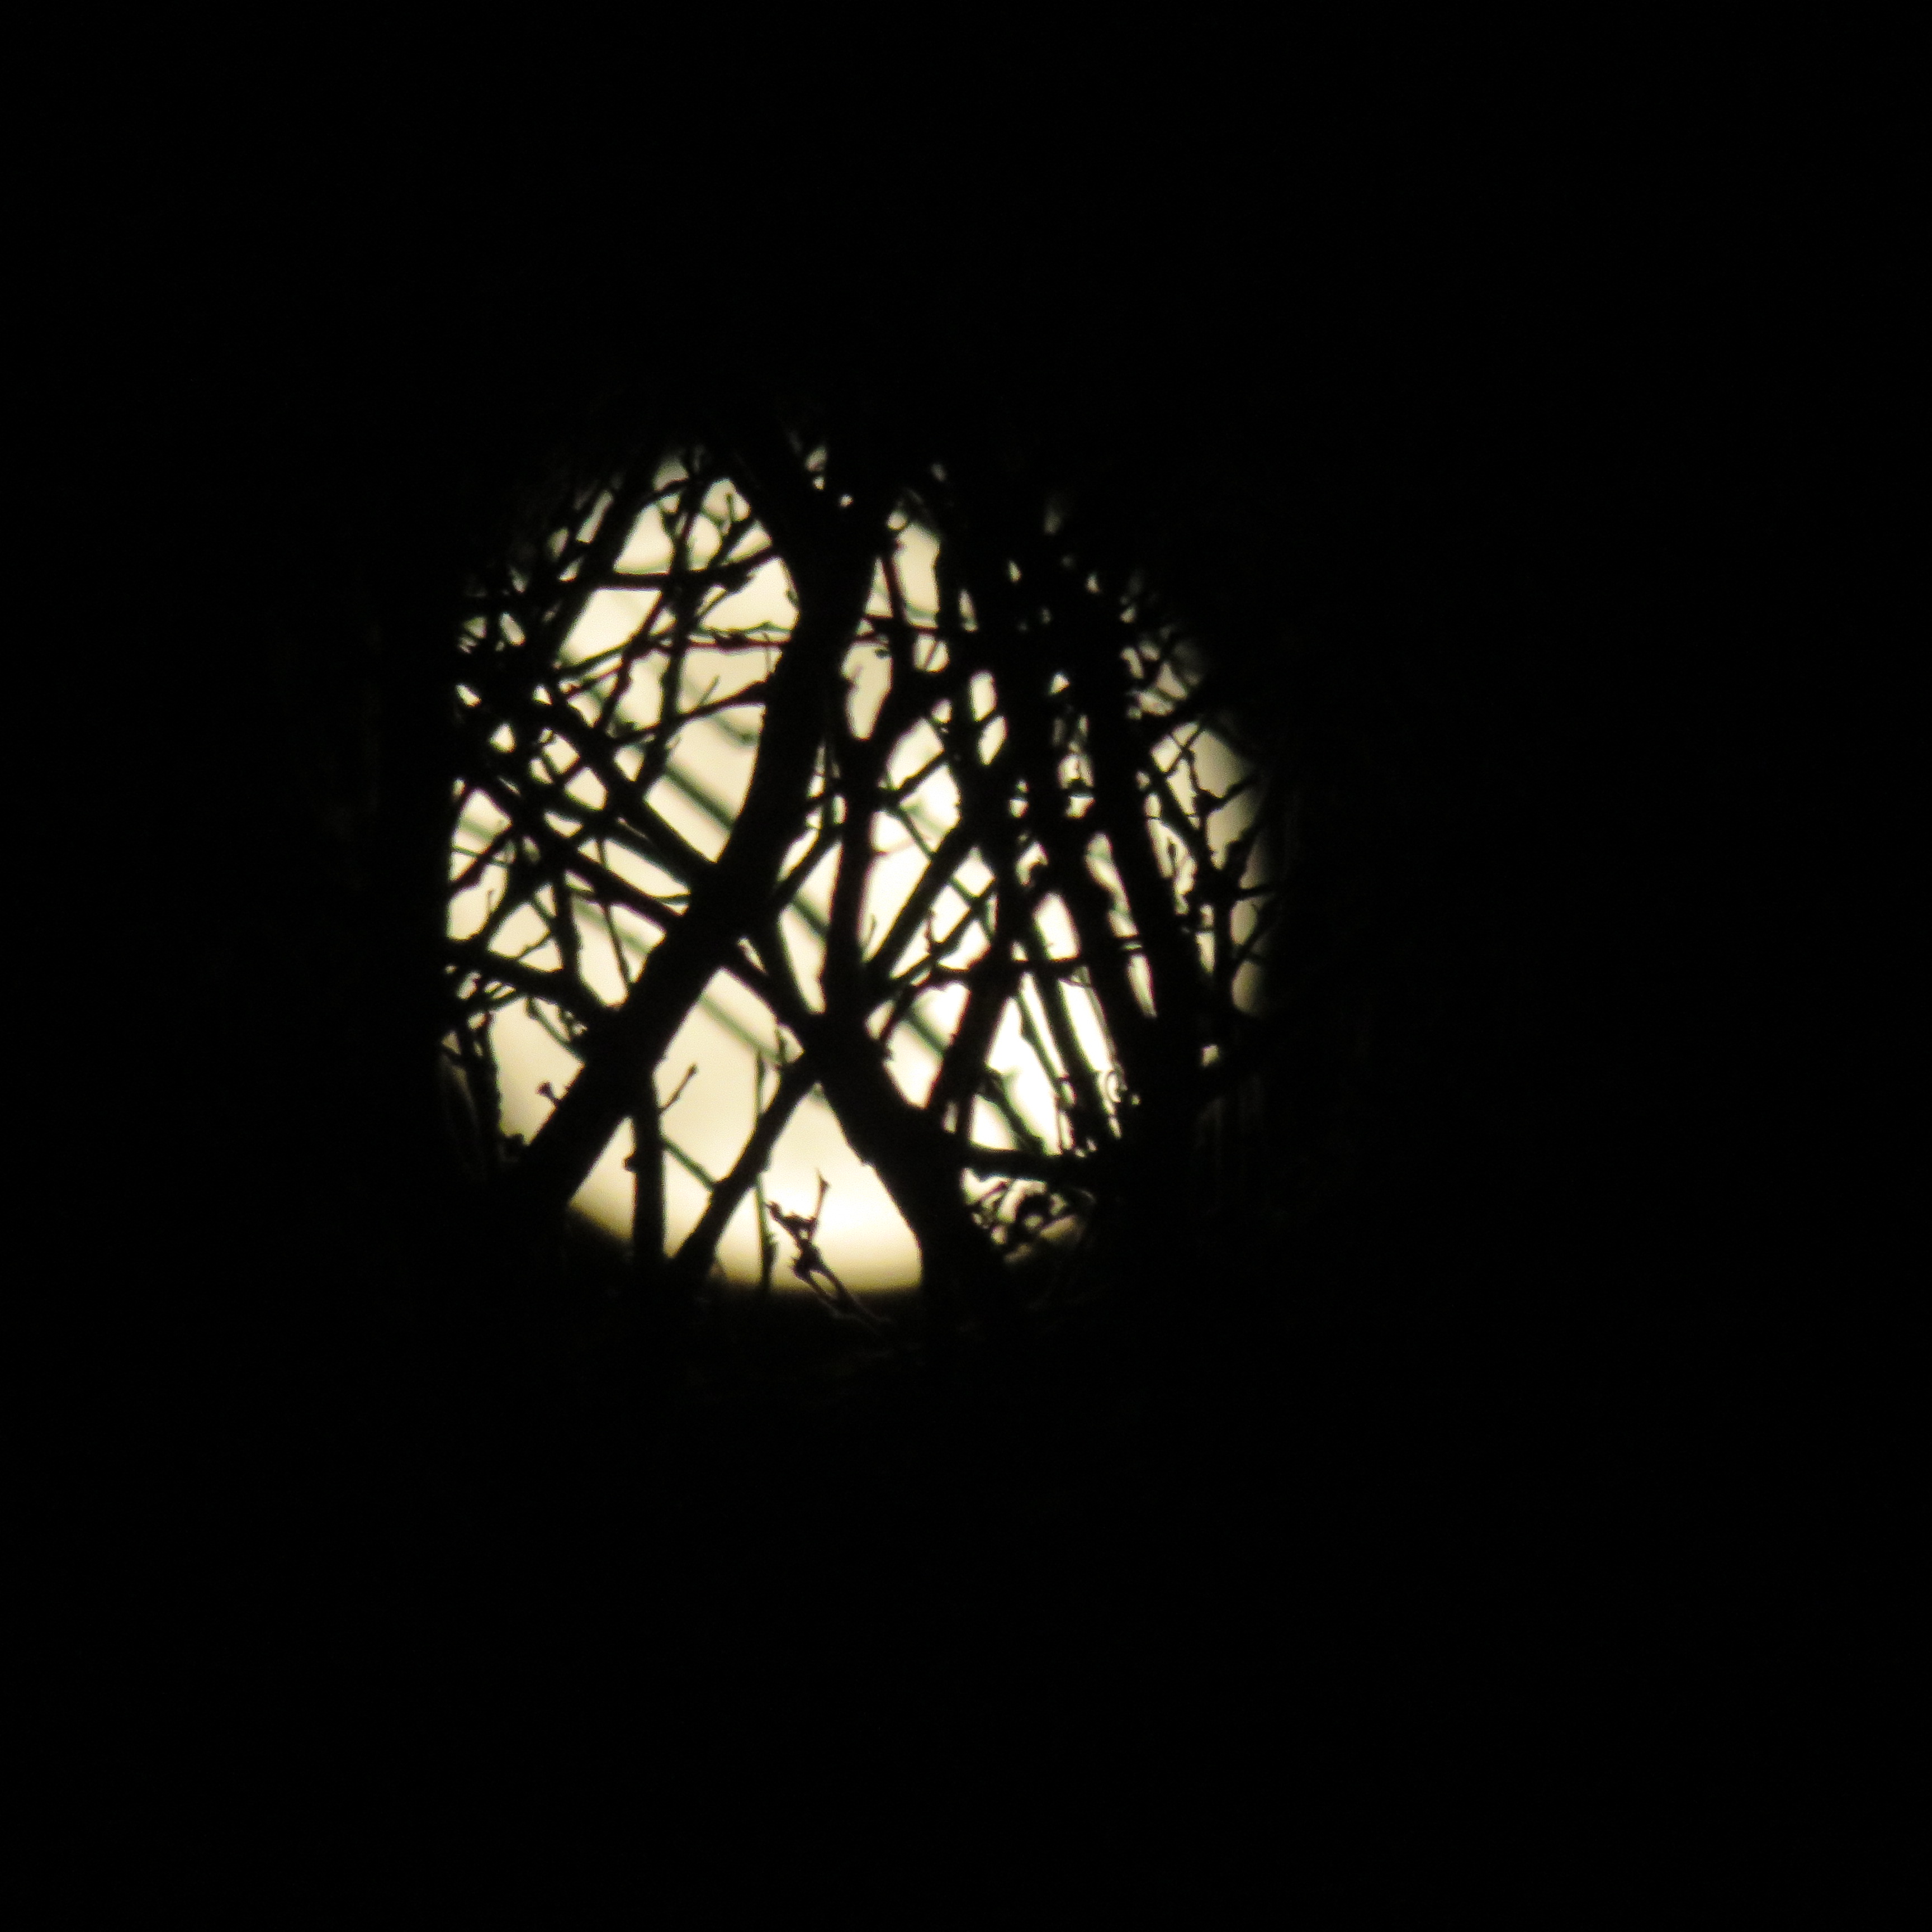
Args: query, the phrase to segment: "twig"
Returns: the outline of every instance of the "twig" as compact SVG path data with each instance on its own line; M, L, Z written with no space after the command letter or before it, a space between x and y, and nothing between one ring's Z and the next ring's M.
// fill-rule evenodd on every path
M771 1217L792 1240L795 1251L791 1266L794 1274L832 1311L855 1322L880 1339L894 1339L893 1328L862 1307L826 1262L815 1238L828 1186L821 1172L818 1176L819 1193L810 1215L791 1214L774 1202L769 1208Z

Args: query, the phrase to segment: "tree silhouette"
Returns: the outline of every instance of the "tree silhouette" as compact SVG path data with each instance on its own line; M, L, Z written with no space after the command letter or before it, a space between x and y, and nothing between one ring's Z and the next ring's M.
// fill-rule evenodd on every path
M612 1139L629 1126L634 1284L666 1338L674 1334L734 1214L752 1196L767 1279L773 1225L791 1235L799 1278L850 1306L816 1245L824 1187L809 1216L766 1200L761 1180L794 1110L820 1095L912 1231L934 1322L1004 1332L1018 1312L1009 1268L1055 1231L1088 1227L1125 1192L1180 1199L1196 1122L1248 1070L1270 893L1263 788L1201 653L1140 578L1093 552L1067 503L964 460L891 462L862 436L790 435L767 421L698 441L646 446L575 487L473 590L458 650L458 788L446 1051L462 1080L468 1162L489 1215L547 1240ZM680 1142L656 1075L681 1027L700 1007L753 1056L754 1125L728 1169L714 1174ZM504 1132L496 1028L506 1008L542 1026L577 1068L527 1145ZM706 1204L674 1252L664 1250L666 1161L698 1181Z
M1794 1308L1808 1360L1856 1220L1843 1108L1814 1098L1841 1054L1793 962L1840 952L1863 970L1824 882L1848 878L1818 778L1812 667L1855 661L1856 568L1816 594L1790 574L1816 527L1779 508L1789 450L1694 427L1711 384L1692 359L1648 398L1593 256L1581 340L1472 274L1460 333L1442 293L1394 276L1330 340L1306 332L1324 278L1301 263L1286 302L1178 270L1137 206L1104 275L1064 263L1045 292L996 248L961 248L943 301L850 274L802 205L826 297L716 306L824 317L770 379L717 345L640 335L653 309L710 340L713 304L678 284L680 243L644 248L633 300L528 298L494 206L415 344L370 326L370 377L266 328L254 381L224 367L219 333L154 359L164 404L76 440L58 542L34 551L37 587L93 608L46 734L62 764L28 803L56 831L111 770L128 781L71 876L94 903L76 1126L34 1137L68 1162L72 1222L114 1244L48 1389L44 1513L76 1528L56 1610L82 1635L93 1778L128 1732L130 1679L154 1688L132 1754L183 1792L180 1740L220 1735L202 1684L226 1673L248 1781L263 1718L316 1761L373 1767L419 1816L444 1774L603 1783L598 1735L669 1767L710 1810L747 1765L788 1802L812 1787L913 1793L928 1822L1006 1837L1092 1788L1154 1843L1168 1821L1139 1804L1242 1792L1250 1842L1272 1860L1298 1756L1321 1790L1350 1744L1438 1794L1468 1781L1469 1743L1524 1719L1522 1784L1580 1789L1550 1771L1559 1729L1607 1765L1635 1706L1650 1762L1708 1736L1747 1736L1734 1720L1810 1640L1754 1634L1798 1597L1768 1552L1790 1547L1788 1468L1763 1454L1762 1418L1818 1412L1770 1329ZM874 1161L922 1249L932 1335L1030 1330L993 1375L774 1378L742 1402L644 1400L734 1210L842 1310L836 1203L761 1183L788 1115L818 1094ZM627 1324L492 1322L504 1283L549 1310L568 1202L600 1153L640 1145L630 1304L650 1346L606 1346ZM1268 1106L1258 1157L1235 1192L1267 1238L1192 1241L1179 1211L1197 1123L1240 1125L1258 1063ZM742 1072L748 1132L722 1161L689 1144L678 1035L706 1000L752 1036ZM1156 1318L1026 1322L1024 1271L1007 1264L1084 1225L1111 1310L1149 1286ZM499 1046L548 1022L572 1070L520 1155L503 1135ZM1205 763L1232 719L1267 734L1269 794ZM952 309L938 366L853 322ZM526 1744L499 1720L506 1675L530 1708L596 1714ZM314 1750L264 1688L316 1659ZM71 1159L106 1123L126 1157L110 1198ZM703 1211L672 1252L668 1193L703 1168ZM1541 274L1564 209L1509 237ZM1254 1027L1241 974L1267 947L1270 1010ZM619 1778L617 1837L664 1811ZM476 264L508 265L518 299L476 300ZM468 1112L452 1134L436 1057L445 1042ZM1228 224L1228 260L1293 264ZM311 280L275 291L274 314L316 316ZM117 554L128 594L74 596ZM865 1643L817 1641L856 1606Z

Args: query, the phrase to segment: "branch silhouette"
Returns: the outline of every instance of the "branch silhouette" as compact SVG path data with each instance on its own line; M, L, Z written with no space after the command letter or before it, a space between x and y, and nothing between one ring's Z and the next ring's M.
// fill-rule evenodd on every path
M1240 1070L1244 974L1267 940L1273 895L1256 877L1259 804L1180 637L995 478L887 470L850 446L802 447L767 424L739 424L707 448L650 452L471 602L463 646L464 846L452 868L452 898L484 892L485 909L446 954L460 1024L452 1052L481 1121L501 1115L489 1015L520 1000L578 1066L520 1158L484 1165L508 1210L533 1226L556 1220L626 1118L633 1124L638 1279L676 1300L694 1294L747 1194L758 1204L763 1280L770 1279L766 1218L794 1242L799 1279L848 1315L858 1307L818 1243L825 1190L808 1216L768 1202L763 1182L786 1125L815 1090L905 1220L942 1328L968 1317L1004 1333L1017 1318L1006 1264L1121 1185L1130 1144L1143 1186ZM653 1076L674 1036L722 975L756 1000L774 1027L778 1079L767 1096L760 1046L751 1135L721 1178L663 1137ZM706 1204L674 1257L664 1256L662 1165L669 1158L699 1181ZM709 731L750 760L736 809L691 766L687 748ZM617 641L577 646L578 629L601 593L638 600ZM782 571L790 621L734 622L732 601ZM666 814L674 796L722 841L709 854ZM818 946L816 966L803 974L788 920ZM934 1066L922 1092L905 1054L914 1048ZM900 884L880 898L887 859Z

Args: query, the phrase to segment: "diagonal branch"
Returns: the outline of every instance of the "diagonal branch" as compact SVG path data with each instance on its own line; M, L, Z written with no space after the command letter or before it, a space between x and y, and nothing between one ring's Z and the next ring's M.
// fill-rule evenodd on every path
M860 625L885 517L882 504L836 512L798 475L787 475L767 447L753 454L748 494L770 496L774 513L763 520L790 564L800 598L799 622L773 672L758 752L742 806L719 859L692 885L688 903L648 956L634 989L520 1162L508 1184L524 1208L540 1216L562 1213L629 1109L638 1068L654 1066L711 977L737 960L736 941L770 904L783 859L802 820L823 734L827 700L846 646Z

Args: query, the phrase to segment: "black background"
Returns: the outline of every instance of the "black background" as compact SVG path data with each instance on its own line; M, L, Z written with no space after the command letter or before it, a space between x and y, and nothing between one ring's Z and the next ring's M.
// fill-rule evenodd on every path
M1576 128L1562 89L1513 121L1301 94L1222 115L1182 79L1069 116L1010 99L832 153L801 111L726 142L700 213L652 235L630 190L716 133L701 117L630 152L371 142L331 119L167 132L151 178L126 166L50 237L45 551L27 566L59 641L26 736L66 938L26 1010L61 1100L45 1138L50 1401L28 1486L47 1524L64 1737L88 1746L56 1785L110 1861L204 1858L296 1828L426 1845L494 1816L626 1847L645 1865L782 1816L825 1857L915 1844L958 1882L1038 1859L1117 1875L1178 1857L1270 1872L1325 1818L1388 1879L1470 1792L1546 1844L1655 1843L1750 1781L1802 1782L1796 1735L1819 1718L1819 1535L1856 1508L1820 1491L1813 1427L1858 1250L1858 872L1838 724L1881 628L1862 586L1883 536L1857 490L1856 385L1824 345L1882 281L1832 218L1844 184L1791 130L1786 97L1747 72L1724 89L1635 91ZM1254 1211L1138 1325L1081 1330L1010 1385L638 1420L543 1345L471 1322L432 1183L414 1013L438 926L420 838L448 600L562 456L656 409L697 422L718 408L819 409L862 435L965 440L1064 479L1093 525L1160 570L1304 799Z

